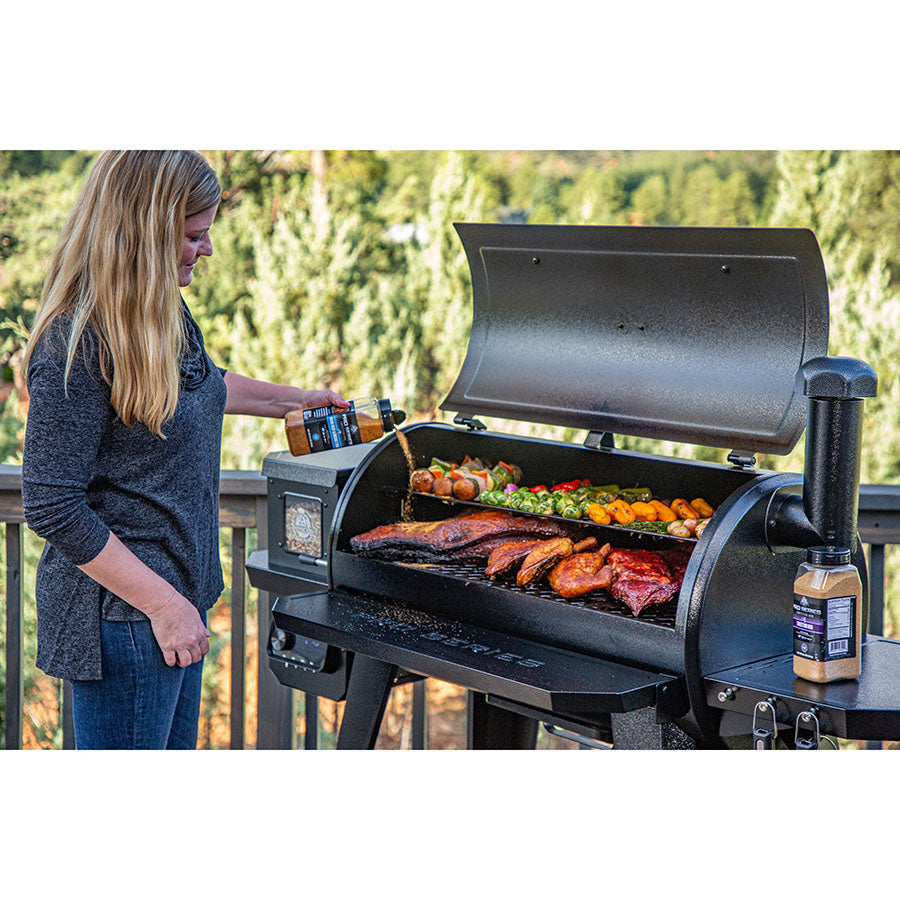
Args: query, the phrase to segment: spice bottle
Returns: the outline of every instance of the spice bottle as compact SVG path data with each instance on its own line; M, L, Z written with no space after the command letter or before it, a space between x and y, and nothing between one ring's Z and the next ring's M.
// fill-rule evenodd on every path
M829 546L809 548L806 561L799 566L794 585L793 622L794 645L793 652L793 668L796 675L807 680L823 683L841 679L859 678L861 668L862 586L858 569L851 564L850 549Z
M331 406L289 412L285 418L285 429L290 451L295 456L377 440L407 418L402 410L391 410L390 399L362 398L351 401L349 410Z

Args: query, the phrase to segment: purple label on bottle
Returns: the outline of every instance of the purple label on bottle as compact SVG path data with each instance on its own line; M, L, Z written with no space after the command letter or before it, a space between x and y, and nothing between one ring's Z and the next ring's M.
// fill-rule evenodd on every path
M793 611L794 655L806 659L821 662L856 657L855 615L857 596L849 596L830 598L816 598L794 594Z

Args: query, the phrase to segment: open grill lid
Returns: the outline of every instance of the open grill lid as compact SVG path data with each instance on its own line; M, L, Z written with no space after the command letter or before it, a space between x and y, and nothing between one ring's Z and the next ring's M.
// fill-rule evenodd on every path
M828 292L823 262L814 233L805 229L646 227L468 224L456 223L473 275L473 323L466 357L456 382L441 407L468 417L482 415L749 451L786 454L794 447L806 423L806 405L800 368L805 360L828 353Z

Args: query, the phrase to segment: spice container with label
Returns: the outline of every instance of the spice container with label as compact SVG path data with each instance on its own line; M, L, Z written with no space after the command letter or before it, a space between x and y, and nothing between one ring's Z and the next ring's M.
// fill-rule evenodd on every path
M389 399L364 398L351 401L349 409L338 408L333 406L291 411L285 416L285 429L290 452L295 456L377 440L407 418L403 410L392 410Z
M859 677L861 668L862 586L858 570L851 562L850 549L829 546L808 548L806 561L799 566L794 585L793 622L793 667L795 675L810 681L822 683Z

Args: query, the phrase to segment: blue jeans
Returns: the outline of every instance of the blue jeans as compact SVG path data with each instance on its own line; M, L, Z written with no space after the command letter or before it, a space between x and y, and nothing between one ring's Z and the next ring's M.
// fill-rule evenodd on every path
M101 680L72 680L74 733L76 749L195 749L197 741L203 659L187 667L167 666L148 621L116 622L101 620L102 676Z

